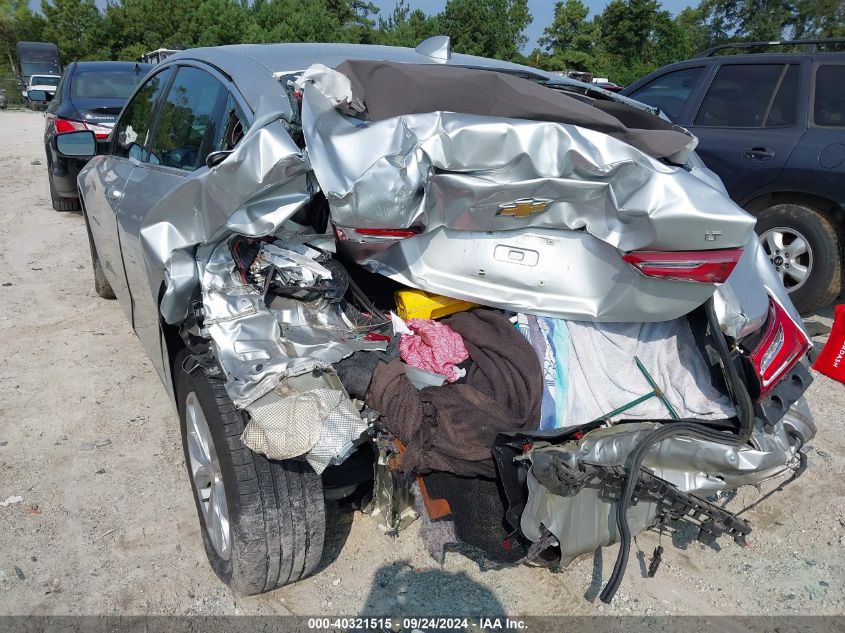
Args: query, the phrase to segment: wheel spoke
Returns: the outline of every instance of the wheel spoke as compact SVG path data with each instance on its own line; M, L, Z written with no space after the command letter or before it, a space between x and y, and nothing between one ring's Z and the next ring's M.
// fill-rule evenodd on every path
M196 479L196 474L201 467L207 467L210 463L210 459L206 448L203 444L198 432L194 431L189 431L187 437L188 452L191 460L191 468Z
M789 268L785 270L786 275L799 282L803 281L807 278L808 271L807 267L802 265L793 263Z
M789 244L787 248L791 258L795 258L806 253L807 251L807 245L805 241L800 236L796 236L794 240Z

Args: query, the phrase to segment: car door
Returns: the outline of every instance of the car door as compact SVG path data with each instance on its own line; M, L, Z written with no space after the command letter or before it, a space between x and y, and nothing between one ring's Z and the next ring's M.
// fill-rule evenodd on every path
M118 231L117 218L123 198L124 189L134 168L143 157L155 106L171 75L171 69L165 69L150 78L140 86L124 109L113 133L109 154L96 159L99 163L89 182L91 189L85 199L85 211L98 256L106 276L120 303L131 320L132 316L131 301L125 274Z
M810 193L834 200L845 207L845 62L817 59L812 70L812 97L810 102L808 128L791 157L781 182L785 190Z
M719 175L732 198L740 204L747 202L755 193L777 179L792 152L803 134L804 126L799 124L804 107L803 100L797 99L801 90L801 60L787 60L781 61L722 63L685 126L699 138L696 150L707 166Z
M158 111L148 151L129 176L124 188L123 198L118 215L120 237L126 272L133 308L133 324L135 331L162 376L163 368L159 327L159 296L164 284L164 270L152 270L148 267L140 234L145 219L158 202L207 170L205 159L210 152L218 149L223 133L225 109L232 99L223 79L212 70L185 65L179 66ZM186 206L193 202L186 198Z

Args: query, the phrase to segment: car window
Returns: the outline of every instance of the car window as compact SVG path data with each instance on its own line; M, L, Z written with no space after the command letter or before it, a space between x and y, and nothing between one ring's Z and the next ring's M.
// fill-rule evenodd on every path
M813 120L815 125L822 126L841 127L845 126L845 65L824 64L817 68L815 78L815 91L813 113Z
M788 116L789 124L794 123L794 91L792 96L791 115L786 105L791 91L797 90L797 66L794 72L784 64L725 64L719 70L708 90L694 121L694 125L714 127L763 127L774 107L777 95L776 90L783 88L783 96L778 111L772 119L771 125L785 125L777 122Z
M223 119L223 123L215 140L214 145L214 151L226 151L234 149L243 137L249 127L243 112L231 94L229 94L227 98Z
M628 96L632 98L652 106L657 107L671 119L675 121L679 119L686 102L704 70L703 65L674 71L663 75L651 81Z
M168 68L152 77L144 83L123 111L121 118L116 127L114 155L133 158L143 161L146 160L146 147L148 142L152 114L160 95L165 88L172 73L172 68Z
M68 69L62 76L57 87L53 98L48 106L46 111L49 113L53 113L57 111L61 103L63 89L67 82L67 78L70 72Z
M138 84L144 78L146 71L137 65L133 68L117 70L89 69L80 68L74 74L71 84L71 99L128 99Z
M205 71L191 67L180 67L164 101L157 123L151 148L150 163L192 171L204 164L206 156L213 151L220 135L228 92L221 82Z
M775 95L771 102L764 123L764 127L781 127L794 125L797 118L796 114L799 77L799 66L795 64L790 64L785 72Z

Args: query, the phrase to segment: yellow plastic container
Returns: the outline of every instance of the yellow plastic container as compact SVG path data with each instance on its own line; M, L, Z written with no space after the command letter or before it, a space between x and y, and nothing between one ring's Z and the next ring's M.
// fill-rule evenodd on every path
M454 313L477 307L478 304L429 293L419 290L410 289L395 292L394 297L396 304L396 312L402 319L407 320L415 318L426 319L438 319Z

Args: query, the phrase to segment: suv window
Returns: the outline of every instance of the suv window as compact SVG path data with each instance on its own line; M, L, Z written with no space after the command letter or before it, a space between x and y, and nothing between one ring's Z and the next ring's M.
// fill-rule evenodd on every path
M221 133L221 124L229 92L220 82L207 72L194 67L180 67L163 103L154 134L150 158L150 163L192 171L203 165L207 155L214 150Z
M815 91L813 113L813 121L817 126L845 127L845 77L845 64L824 64L817 68L815 78Z
M658 77L629 95L632 98L647 104L657 107L673 121L678 121L685 104L703 71L704 66L697 66L671 72Z
M726 64L721 67L708 90L694 121L694 125L714 127L738 127L753 128L786 126L794 124L798 81L798 68L796 64Z
M117 156L135 158L142 161L146 160L146 147L149 139L150 121L155 105L161 93L165 88L172 73L172 68L168 68L150 78L144 83L124 110L120 120L116 126L115 145L112 153Z

